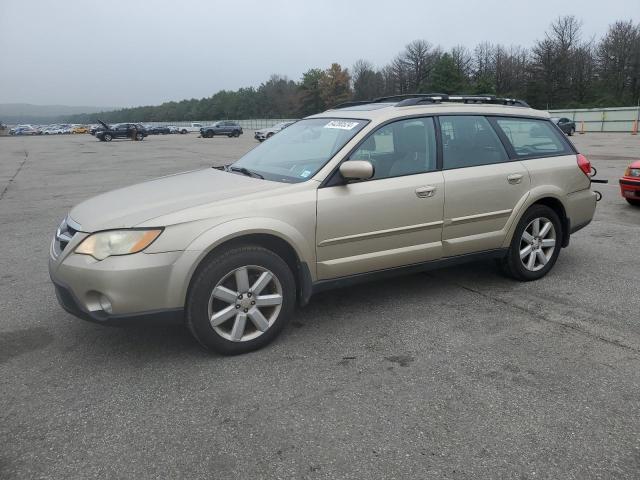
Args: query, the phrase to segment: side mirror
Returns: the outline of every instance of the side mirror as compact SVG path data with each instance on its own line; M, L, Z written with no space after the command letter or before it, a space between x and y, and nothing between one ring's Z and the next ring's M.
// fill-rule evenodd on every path
M372 178L374 174L374 167L369 161L363 160L350 160L342 163L339 169L340 173L345 180L364 180Z

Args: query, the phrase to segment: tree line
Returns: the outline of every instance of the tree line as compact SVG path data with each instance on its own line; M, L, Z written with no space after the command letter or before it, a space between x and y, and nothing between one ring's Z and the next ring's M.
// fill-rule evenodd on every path
M157 106L146 106L92 114L74 115L66 119L78 123L93 122L96 117L108 122L129 121L179 121L201 119L295 118L317 113L345 101L371 99L384 96L426 92L449 93L486 94L523 99L535 108L545 109L616 106L635 106L640 98L640 25L630 20L616 21L600 39L585 38L580 21L574 16L561 16L551 23L543 38L530 47L506 46L483 42L471 49L461 45L446 50L425 40L413 40L388 64L379 68L366 60L357 60L350 70L334 62L328 69L309 69L298 82L279 75L273 75L258 87L241 88L235 91L223 90L207 98L167 102Z

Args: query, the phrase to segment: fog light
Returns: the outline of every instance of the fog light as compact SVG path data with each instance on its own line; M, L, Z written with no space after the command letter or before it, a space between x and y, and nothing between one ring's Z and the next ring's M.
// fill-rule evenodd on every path
M100 295L99 300L99 302L101 309L107 313L111 314L113 310L112 305L109 299L104 295Z

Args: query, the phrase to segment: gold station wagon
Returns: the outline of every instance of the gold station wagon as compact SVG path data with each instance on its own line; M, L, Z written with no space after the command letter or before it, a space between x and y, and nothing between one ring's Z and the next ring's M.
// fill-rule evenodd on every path
M490 97L433 95L387 97L367 102L352 102L300 120L229 165L173 175L99 195L73 208L58 228L51 245L49 268L60 304L75 316L98 322L128 322L138 317L181 316L202 346L226 354L243 353L266 345L282 331L296 309L318 291L386 275L424 270L469 260L495 258L507 274L520 281L538 280L549 272L572 234L589 223L594 215L597 195L590 189L590 165L545 113L532 109L523 101Z

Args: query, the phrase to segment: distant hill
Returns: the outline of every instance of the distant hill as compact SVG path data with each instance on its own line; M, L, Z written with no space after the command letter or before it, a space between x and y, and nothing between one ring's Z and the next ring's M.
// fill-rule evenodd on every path
M94 113L102 111L110 111L116 109L114 107L78 106L56 105L38 105L23 103L6 103L0 105L0 122L8 124L17 123L44 123L51 122L61 117L89 113Z

